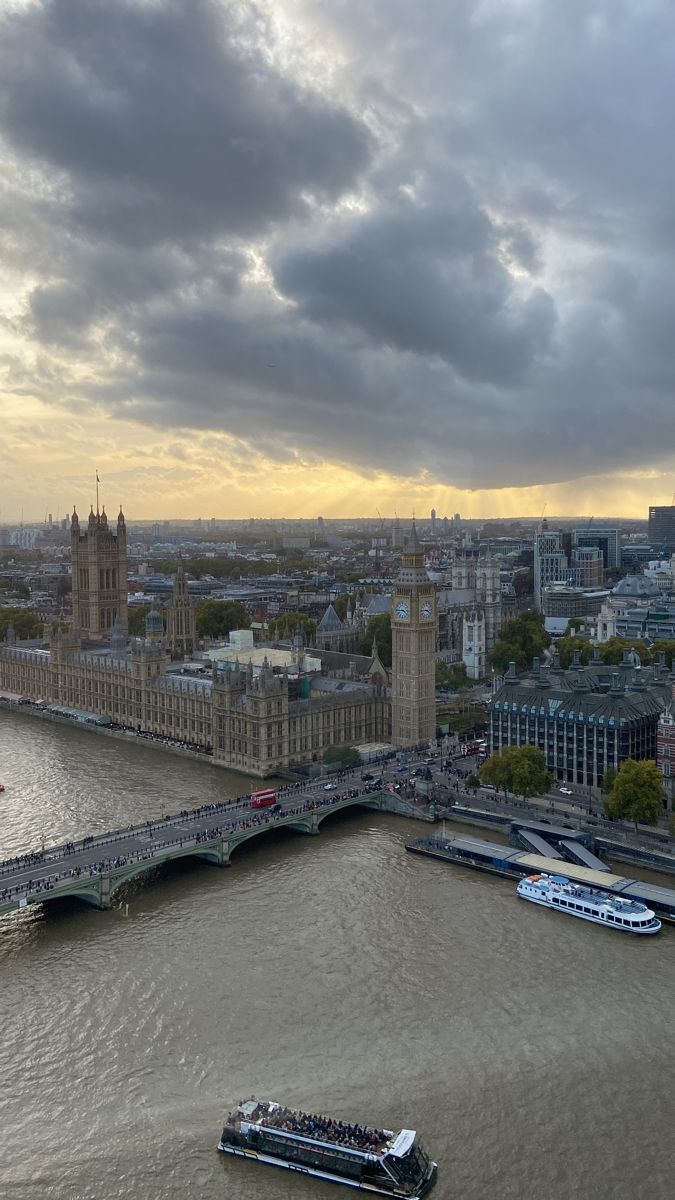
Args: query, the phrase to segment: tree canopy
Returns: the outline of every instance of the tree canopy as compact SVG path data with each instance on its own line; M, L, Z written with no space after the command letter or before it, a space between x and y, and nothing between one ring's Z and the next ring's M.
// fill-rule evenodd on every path
M613 820L629 820L634 822L636 830L640 821L655 826L663 812L663 780L656 763L650 760L625 760L619 769L613 782L611 790L603 801L606 814Z
M127 605L128 619L128 632L131 637L143 637L145 630L145 619L150 610L150 605Z
M612 637L606 642L600 645L600 657L602 662L607 665L619 665L623 660L624 650L635 650L642 664L646 665L657 659L655 653L637 638L633 641L616 637Z
M328 747L323 754L323 761L327 764L338 764L343 767L354 767L360 765L361 761L359 754L353 747L333 745Z
M302 629L309 645L315 644L317 627L317 622L305 613L297 612L290 612L274 618L268 622L268 626L270 638L277 639L282 637L287 627L291 634L298 628Z
M543 614L535 610L528 610L518 617L504 624L494 648L489 656L490 665L501 673L505 673L511 661L515 662L517 670L522 671L530 667L533 657L542 655L551 642L550 635L545 631Z
M350 598L351 598L349 593L340 593L333 601L333 606L339 618L343 621L345 620Z
M574 653L578 652L580 656L580 660L582 664L588 663L592 659L593 650L588 642L576 637L567 635L555 641L555 649L559 652L561 666L565 669L570 666L573 660Z
M467 688L469 684L466 667L464 663L460 663L448 664L441 661L437 661L436 666L436 686L455 692Z
M233 629L246 629L250 627L251 619L243 605L236 601L204 599L198 602L195 612L196 630L199 637L219 638L223 637Z
M542 751L531 745L505 747L492 755L479 771L481 781L492 785L499 790L509 791L524 798L542 794L548 791L552 784L552 776L547 770L545 757Z
M360 655L371 656L373 641L377 644L378 653L383 666L390 668L392 660L392 649L391 618L389 613L383 613L371 618L358 644L357 650Z
M18 640L24 640L38 638L42 635L42 623L35 613L29 610L4 605L0 610L0 641L5 639L8 627L12 624Z

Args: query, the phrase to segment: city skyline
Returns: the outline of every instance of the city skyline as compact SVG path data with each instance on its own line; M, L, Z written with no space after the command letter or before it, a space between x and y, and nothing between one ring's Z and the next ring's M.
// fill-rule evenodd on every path
M277 0L264 10L200 0L102 5L44 0L5 10L0 51L3 168L0 312L0 417L4 434L0 520L39 520L47 510L89 508L92 462L100 469L108 503L152 519L198 515L349 518L369 512L458 511L472 518L536 516L549 511L646 518L649 503L669 504L675 485L672 409L674 291L672 284L670 113L675 99L670 5L596 0L561 6L537 0L499 4L429 2L422 20L411 7Z
M398 520L409 523L414 515L426 522L434 508L440 518L459 512L463 520L527 520L570 521L647 520L649 503L671 503L671 475L652 477L646 501L638 484L628 491L625 476L608 482L600 498L595 496L591 481L581 480L565 485L469 492L399 479L372 480L370 497L365 497L357 476L342 475L351 485L334 496L335 471L326 478L322 489L320 472L311 475L312 483L303 491L291 486L283 470L260 496L237 484L237 479L196 490L194 476L186 469L179 481L165 473L146 470L140 487L134 484L134 471L118 470L112 463L109 475L100 467L99 505L114 517L121 504L128 519L135 522L174 521L314 520L320 516L330 520ZM95 471L86 462L84 472L62 478L28 466L22 472L24 487L3 488L0 494L0 525L39 524L51 515L54 522L72 514L74 506L80 517L96 506Z

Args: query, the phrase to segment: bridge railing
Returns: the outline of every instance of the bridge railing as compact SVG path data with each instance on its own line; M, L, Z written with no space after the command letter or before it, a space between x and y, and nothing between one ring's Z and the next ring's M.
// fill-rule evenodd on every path
M316 798L274 814L248 812L247 819L232 821L209 830L186 831L180 836L124 854L104 858L99 862L54 872L40 877L29 887L26 882L0 889L0 902L25 895L38 895L45 891L50 891L65 881L102 875L131 864L135 865L143 861L162 861L176 845L182 849L225 840L231 835L244 830L271 828L320 809L340 808L350 801L357 802L367 795L372 796L374 790L351 789L345 794L318 795ZM169 818L157 824L127 828L107 837L64 843L66 849L60 859L66 859L74 853L117 845L142 832L151 832L168 827ZM47 854L54 855L53 847L44 856L36 855L35 861L2 863L4 878L11 879L12 874L23 873L33 865L38 869L48 862ZM213 810L212 805L199 810L202 817ZM170 818L173 823L186 817Z

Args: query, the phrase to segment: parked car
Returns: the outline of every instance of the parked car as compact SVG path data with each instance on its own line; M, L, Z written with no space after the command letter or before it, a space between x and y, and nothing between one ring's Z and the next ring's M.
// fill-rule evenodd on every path
M559 793L567 796L571 796L574 794L572 790L566 787L562 786L559 789Z
M373 774L367 773L362 773L361 778L362 781L372 781L374 778Z

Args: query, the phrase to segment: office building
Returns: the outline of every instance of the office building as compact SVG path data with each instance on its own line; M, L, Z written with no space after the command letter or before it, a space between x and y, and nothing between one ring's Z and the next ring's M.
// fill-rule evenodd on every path
M543 610L543 595L544 589L554 583L567 581L568 560L563 548L563 536L561 532L549 530L544 521L540 530L535 534L534 545L534 607Z

